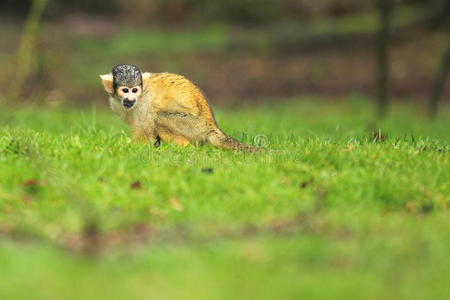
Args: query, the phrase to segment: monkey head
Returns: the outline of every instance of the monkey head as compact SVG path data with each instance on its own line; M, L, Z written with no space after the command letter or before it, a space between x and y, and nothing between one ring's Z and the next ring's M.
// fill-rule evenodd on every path
M113 67L111 73L104 75L100 75L103 85L106 91L114 98L121 102L122 106L126 108L126 109L130 109L134 106L141 96L143 92L143 87L142 74L139 68L136 66L124 64L120 64Z

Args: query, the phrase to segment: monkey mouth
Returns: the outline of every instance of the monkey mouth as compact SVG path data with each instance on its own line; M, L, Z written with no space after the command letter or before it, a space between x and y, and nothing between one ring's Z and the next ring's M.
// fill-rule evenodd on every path
M136 101L137 100L132 100L126 99L124 100L123 101L123 106L127 108L129 108L133 107Z

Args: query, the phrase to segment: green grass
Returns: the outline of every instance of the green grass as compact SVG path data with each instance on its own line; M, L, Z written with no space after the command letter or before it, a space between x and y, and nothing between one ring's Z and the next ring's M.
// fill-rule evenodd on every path
M450 271L450 220L447 212L450 201L450 118L447 109L437 121L427 121L415 106L397 105L389 118L381 122L372 122L369 109L362 99L335 103L310 100L218 111L217 119L226 132L248 143L261 144L270 150L253 153L235 153L206 146L179 148L166 144L158 149L131 141L128 129L109 110L95 109L21 107L0 109L0 299L248 299L448 299Z

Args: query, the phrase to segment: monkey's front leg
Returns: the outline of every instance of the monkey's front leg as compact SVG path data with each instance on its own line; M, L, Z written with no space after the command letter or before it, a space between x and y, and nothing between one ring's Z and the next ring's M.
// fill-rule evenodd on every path
M138 142L150 143L154 143L154 145L158 147L160 143L157 144L158 141L159 143L159 137L151 130L139 129L135 129L133 132L133 139Z
M161 138L158 136L156 136L156 139L153 145L157 148L160 147L161 143Z

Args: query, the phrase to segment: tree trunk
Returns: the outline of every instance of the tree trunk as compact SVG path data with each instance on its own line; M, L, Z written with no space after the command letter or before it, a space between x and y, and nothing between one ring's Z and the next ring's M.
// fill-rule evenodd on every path
M445 84L447 80L450 68L450 45L446 50L443 55L434 80L429 103L429 116L432 118L436 117L438 112L438 108L439 102L441 98L445 88Z
M38 31L42 14L49 0L34 0L28 16L17 53L17 58L15 72L13 80L11 84L10 97L12 99L17 99L21 94L26 81L30 74L34 52L36 36Z
M379 17L379 26L376 57L377 65L377 113L378 117L384 117L387 112L389 104L389 90L390 92L389 75L390 71L389 66L389 55L388 50L391 37L391 19L393 4L392 0L376 0Z

